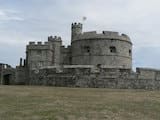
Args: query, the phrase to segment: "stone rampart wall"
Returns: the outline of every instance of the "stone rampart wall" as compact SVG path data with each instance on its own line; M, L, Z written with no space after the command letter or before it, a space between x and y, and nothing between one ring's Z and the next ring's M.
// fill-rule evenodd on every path
M60 86L67 87L83 87L102 88L108 88L129 89L160 89L160 71L158 70L151 69L137 68L137 69L136 73L129 69L118 68L108 68L102 67L104 68L99 67L89 66L78 66L74 65L76 66L68 66L58 67L60 66L47 68L40 69L38 73L34 71L31 72L30 79L30 85L44 85L57 86L62 87Z

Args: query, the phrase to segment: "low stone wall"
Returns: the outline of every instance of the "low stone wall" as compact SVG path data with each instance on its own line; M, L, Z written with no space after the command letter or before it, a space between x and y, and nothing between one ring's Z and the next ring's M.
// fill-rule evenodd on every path
M28 71L26 67L21 66L17 66L15 72L15 77L14 84L19 85L23 85L28 84Z
M15 74L15 69L10 67L6 67L8 68L4 68L2 72L1 74L0 72L0 77L1 77L0 81L3 83L0 84L6 85L10 85L15 84L15 77L16 79ZM2 74L2 77L1 76ZM2 78L2 81L1 80Z
M137 68L136 73L129 69L118 68L114 68L96 67L90 66L86 67L82 66L81 67L71 66L66 67L66 66L62 68L57 67L53 67L40 69L38 73L33 70L30 74L30 79L29 84L32 85L46 85L64 87L78 87L105 88L109 88L128 89L160 89L160 71L158 70L142 68Z

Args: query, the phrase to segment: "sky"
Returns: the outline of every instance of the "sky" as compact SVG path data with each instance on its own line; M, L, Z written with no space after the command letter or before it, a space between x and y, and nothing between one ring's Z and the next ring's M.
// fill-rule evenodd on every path
M160 29L160 0L0 0L0 63L5 63L15 66L19 64L19 58L21 57L25 58L25 54L26 46L29 41L47 41L47 37L50 35L57 36L61 36L63 40L63 44L67 46L70 44L71 32L71 22L83 22L83 31L93 31L95 30L99 32L103 31L117 31L129 35L132 41L133 45L133 67L142 67L155 68L160 69ZM84 16L88 19L85 21L81 20Z

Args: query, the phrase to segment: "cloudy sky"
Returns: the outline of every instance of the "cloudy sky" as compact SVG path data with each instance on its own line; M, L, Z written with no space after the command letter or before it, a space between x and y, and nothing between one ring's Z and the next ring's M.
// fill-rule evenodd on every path
M55 35L63 37L63 45L69 45L70 41L70 26L72 22L82 22L82 17L86 15L87 19L84 23L84 31L96 30L100 32L104 30L117 31L121 33L124 33L129 35L133 43L133 67L143 67L160 68L160 6L160 0L0 0L0 62L10 64L14 66L18 64L20 57L25 57L25 48L26 44L30 41L46 41L48 35Z

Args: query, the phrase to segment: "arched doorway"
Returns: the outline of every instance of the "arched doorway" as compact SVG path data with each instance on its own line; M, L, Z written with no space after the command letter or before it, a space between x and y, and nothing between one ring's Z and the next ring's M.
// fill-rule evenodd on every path
M11 74L7 74L3 76L3 85L10 85Z

